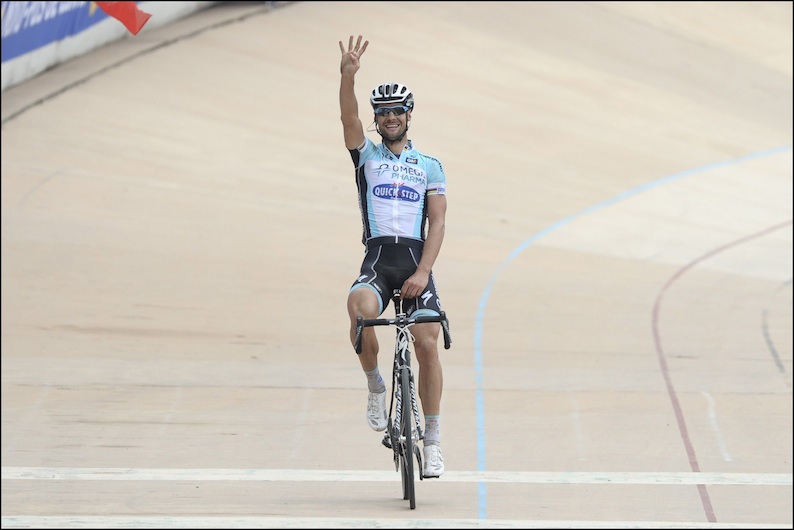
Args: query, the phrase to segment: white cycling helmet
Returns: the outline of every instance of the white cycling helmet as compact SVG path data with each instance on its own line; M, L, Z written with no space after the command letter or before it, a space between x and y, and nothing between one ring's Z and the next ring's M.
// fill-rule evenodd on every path
M414 106L414 99L412 94L408 87L400 83L384 83L374 88L371 94L370 101L373 109L378 105L388 104L403 105L408 107L412 110Z

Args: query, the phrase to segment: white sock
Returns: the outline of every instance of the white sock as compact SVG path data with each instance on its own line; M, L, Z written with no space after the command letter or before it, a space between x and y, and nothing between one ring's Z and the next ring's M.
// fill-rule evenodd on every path
M440 415L425 415L425 430L424 445L440 445Z
M385 384L379 372L378 366L376 368L370 371L366 371L364 372L367 378L368 388L370 392L376 392L378 393L385 392Z

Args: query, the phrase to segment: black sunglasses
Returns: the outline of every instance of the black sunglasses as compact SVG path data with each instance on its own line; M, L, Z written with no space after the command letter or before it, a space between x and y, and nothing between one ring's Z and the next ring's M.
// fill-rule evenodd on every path
M406 106L396 106L392 107L382 107L374 109L375 116L382 117L388 116L389 112L393 112L396 116L400 116L410 110L410 108Z

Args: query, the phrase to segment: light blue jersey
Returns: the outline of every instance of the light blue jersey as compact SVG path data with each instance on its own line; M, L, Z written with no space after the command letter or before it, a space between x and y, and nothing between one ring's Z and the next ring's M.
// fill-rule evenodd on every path
M359 200L363 224L363 242L375 237L388 236L399 236L424 241L427 212L427 196L433 194L445 194L446 178L440 161L415 149L410 139L398 159L383 143L376 145L367 137L360 149L349 150L355 166Z

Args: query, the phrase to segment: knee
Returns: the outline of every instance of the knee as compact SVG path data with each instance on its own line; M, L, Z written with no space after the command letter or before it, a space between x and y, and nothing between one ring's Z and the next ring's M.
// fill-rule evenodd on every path
M378 315L378 310L379 306L377 297L374 293L365 288L360 288L351 292L348 297L347 303L347 307L351 323L354 326L358 316L368 319L376 318Z
M438 362L438 353L437 338L433 338L432 336L415 336L414 348L418 361L422 364Z

